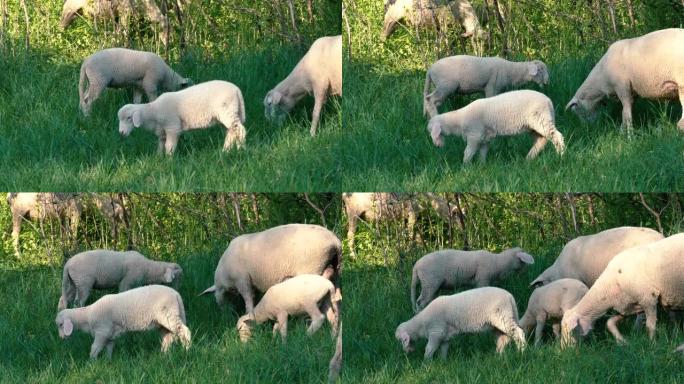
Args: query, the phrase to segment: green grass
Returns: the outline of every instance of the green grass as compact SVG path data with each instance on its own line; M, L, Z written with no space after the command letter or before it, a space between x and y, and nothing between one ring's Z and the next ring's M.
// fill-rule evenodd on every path
M684 359L671 351L684 340L684 332L666 326L666 319L661 318L658 324L656 341L652 343L644 331L631 330L630 317L620 325L630 345L618 347L604 327L604 321L599 319L593 332L574 349L561 350L558 342L552 340L550 326L541 347L530 346L521 354L511 344L501 357L495 353L495 337L487 333L455 336L451 341L448 357L444 362L437 357L431 362L422 361L426 340L419 341L414 352L406 355L394 337L396 327L413 316L409 296L412 264L422 255L415 252L407 256L405 266L370 266L364 263L348 263L343 276L343 286L355 288L345 290L345 367L342 377L344 382L385 383L602 383L610 382L661 383L680 383ZM530 292L526 285L553 261L561 245L544 246L545 251L532 249L537 261L530 269L505 280L501 286L514 294L521 315L526 307ZM446 290L441 294L452 294Z
M192 333L193 345L187 353L179 344L175 344L167 355L160 352L160 337L156 331L126 334L117 340L111 362L107 360L104 353L97 361L90 361L88 356L93 337L77 331L65 341L59 338L54 321L61 284L61 270L48 268L0 271L0 336L0 367L3 382L122 382L188 382L273 383L277 382L304 383L323 382L327 377L328 362L334 351L334 345L327 325L310 338L305 335L306 326L302 319L290 319L287 344L282 344L279 337L271 338L271 327L265 324L257 330L248 344L240 344L235 326L238 311L244 311L241 300L235 299L222 309L218 308L212 297L196 297L197 294L213 283L213 272L224 245L220 244L206 252L190 254L177 259L184 269L180 292L183 298L189 326ZM88 303L101 296L99 291Z
M341 130L341 110L339 98L333 98L326 104L317 137L311 138L309 133L312 98L306 99L280 127L267 121L264 116L262 100L265 94L290 72L305 51L285 47L238 54L210 60L192 52L180 63L171 64L177 71L198 83L214 79L230 81L239 86L243 92L247 113L247 133L246 150L222 153L225 130L221 127L189 132L183 135L173 158L156 155L157 140L155 135L143 129L134 130L128 138L119 137L116 114L119 108L133 99L127 92L108 89L94 105L91 116L86 118L79 113L77 88L80 59L63 59L51 52L18 53L15 57L0 58L3 70L0 92L0 174L0 190L47 190L110 191L115 190L160 191L242 190L259 191L309 191L333 185L336 163L331 149Z

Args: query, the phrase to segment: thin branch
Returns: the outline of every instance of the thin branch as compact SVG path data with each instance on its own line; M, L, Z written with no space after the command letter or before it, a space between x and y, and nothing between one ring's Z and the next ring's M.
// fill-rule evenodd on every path
M647 204L645 200L644 195L643 193L639 193L641 203L654 217L660 233L662 234L664 233L663 228L661 222L660 213L658 213Z

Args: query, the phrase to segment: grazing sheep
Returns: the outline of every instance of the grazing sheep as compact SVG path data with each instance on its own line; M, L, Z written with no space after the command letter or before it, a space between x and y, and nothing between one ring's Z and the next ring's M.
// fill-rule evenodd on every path
M59 219L71 239L76 239L79 221L83 210L83 206L79 195L72 193L7 193L7 200L12 216L12 237L15 254L20 256L20 250L19 237L23 220L38 220L41 228L45 219L50 218Z
M635 246L642 245L661 240L665 237L660 233L652 229L639 227L620 227L610 229L591 235L577 237L566 244L555 262L529 284L531 286L538 287L562 278L576 279L584 283L587 287L591 287L612 259L622 251Z
M120 48L111 48L99 51L89 56L83 61L80 71L79 89L80 109L85 116L89 115L92 105L99 97L105 88L120 88L129 87L134 89L134 103L141 103L143 91L150 102L156 100L158 94L168 91L175 91L190 84L191 80L180 76L167 65L160 56L154 53Z
M554 320L553 325L553 331L556 338L560 337L560 322L565 312L577 304L581 298L585 295L588 290L587 286L579 280L564 278L555 281L547 285L535 289L529 299L527 309L520 321L520 326L527 334L536 324L535 335L535 345L540 345L544 327L547 321Z
M91 334L94 338L90 353L90 358L95 359L106 345L107 358L111 358L115 339L128 331L141 331L153 329L159 329L162 335L161 351L165 353L176 339L180 340L187 351L191 344L191 333L186 324L186 318L182 298L176 291L169 287L158 285L151 285L130 290L122 293L106 295L87 307L71 309L65 309L59 312L55 320L57 325L60 337L65 338L71 335L74 329Z
M524 332L518 325L518 312L514 298L510 293L502 289L494 287L485 287L470 290L449 296L441 296L436 299L411 319L398 326L395 332L395 337L402 345L405 352L410 352L414 349L412 345L417 338L427 338L428 342L425 351L425 360L430 360L438 348L441 356L444 360L448 352L450 338L457 334L481 332L492 330L498 335L496 346L497 353L501 353L512 338L519 350L524 349L526 345Z
M244 146L246 131L243 125L246 119L243 97L239 88L233 84L225 81L214 80L189 87L181 91L164 93L153 102L146 104L129 104L122 107L118 112L120 134L127 137L133 129L141 126L154 132L159 138L158 152L172 155L176 147L180 134L189 130L207 128L217 123L223 124L227 131L223 150L228 151L234 146L239 149Z
M135 251L120 252L105 250L92 250L79 253L70 258L66 263L63 270L62 292L57 309L62 311L75 301L80 308L85 304L92 288L102 289L118 287L120 293L136 286L163 283L173 283L177 286L182 274L182 269L178 264L151 260L146 258L141 254Z
M534 263L534 258L519 248L512 248L497 254L485 250L471 251L452 250L448 249L430 253L420 258L413 267L411 287L411 300L414 312L418 312L431 302L440 288L453 288L466 285L481 287L487 286L492 282L503 278L511 272L520 270L526 265ZM422 289L420 295L416 301L416 288L419 281Z
M684 237L684 233L671 236L659 241L627 249L614 257L600 276L582 299L564 314L562 322L562 342L564 346L575 342L572 333L577 327L584 336L590 331L594 322L609 310L614 310L619 313L608 320L607 327L618 343L626 343L616 325L624 316L644 312L646 319L646 325L650 338L654 339L657 316L657 305L661 306L667 310L684 310Z
M251 329L253 325L275 320L273 332L279 331L283 342L287 339L287 326L288 316L308 314L312 322L307 330L307 335L313 335L323 324L326 317L332 328L334 337L337 330L338 316L337 301L333 299L336 295L336 289L331 281L319 275L303 274L288 279L281 283L271 286L266 292L261 300L252 311L238 319L237 328L242 342L247 342L251 336Z
M630 132L632 127L632 106L634 95L649 99L678 99L684 108L684 52L681 48L684 44L684 29L672 28L649 33L640 37L616 41L611 45L566 106L566 110L570 109L581 117L593 121L596 117L596 108L603 99L616 95L622 104L622 126ZM684 114L676 126L684 132Z
M321 109L328 96L342 96L342 36L338 35L319 38L313 43L308 51L295 67L289 75L274 88L268 92L264 100L265 115L267 119L282 123L287 113L305 96L312 93L315 99L310 134L314 137L319 122Z
M254 310L254 288L261 292L265 292L271 287L291 277L303 274L314 274L321 275L331 280L337 288L337 296L334 300L339 300L339 271L342 253L342 244L334 233L321 226L304 224L289 224L271 228L264 231L239 236L233 239L219 261L215 273L215 284L200 294L214 293L217 304L222 305L224 301L224 295L231 290L237 290L244 300L247 314Z
M434 118L438 113L437 109L451 93L468 94L479 92L484 92L486 97L498 95L508 88L520 86L531 81L536 82L540 87L549 83L549 75L547 67L542 61L536 60L528 62L513 62L497 57L479 57L463 55L442 58L431 65L426 74L424 90L424 113ZM431 84L435 85L435 90L429 94Z
M484 38L486 34L482 29L475 11L468 0L384 0L384 21L381 39L386 39L393 33L400 21L405 20L412 25L418 27L436 27L446 31L451 25L456 23L461 24L465 31L461 36L466 37Z
M496 136L507 135L514 135L528 131L535 137L535 143L527 155L527 159L534 159L544 147L549 139L561 156L565 149L564 139L561 133L556 130L553 104L549 98L539 92L528 90L518 90L487 98L477 100L458 110L441 114L431 118L427 127L435 146L440 147L444 145L442 135L461 135L467 142L463 163L468 164L479 149L481 162L485 162L489 147L488 142Z

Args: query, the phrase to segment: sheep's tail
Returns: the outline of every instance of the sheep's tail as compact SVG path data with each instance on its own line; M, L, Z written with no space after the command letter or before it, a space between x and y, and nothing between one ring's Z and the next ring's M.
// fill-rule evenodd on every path
M186 350L190 347L192 343L191 338L191 333L189 329L186 325L187 324L184 306L182 299L179 294L176 294L176 299L178 307L179 314L178 315L181 321L176 320L175 323L176 332L181 342Z
M417 268L413 268L412 274L411 287L411 300L413 309L416 314L418 311L418 309L416 301L416 291L418 280Z
M69 274L69 268L65 266L63 270L62 289L62 293L58 305L58 311L64 310L68 307L68 303L69 291L73 292L76 288L74 283Z
M335 321L333 325L333 331L336 335L339 330L339 325L341 320L340 305L339 306L340 301L337 297L337 289L334 285L329 288L329 296L331 307L335 317Z
M244 101L242 93L240 89L238 87L237 92L239 107L239 115L240 121L243 125L244 124L246 120L246 115Z
M430 77L430 73L429 69L426 73L426 77L425 79L423 97L424 95L423 104L423 116L427 116L429 112L429 108L427 104L428 103L427 99L429 94L429 89L432 82L431 75Z
M86 112L86 98L88 97L88 93L85 88L86 88L86 82L88 81L86 71L86 61L81 65L80 71L79 86L79 99L80 103L79 103L81 111L85 114Z

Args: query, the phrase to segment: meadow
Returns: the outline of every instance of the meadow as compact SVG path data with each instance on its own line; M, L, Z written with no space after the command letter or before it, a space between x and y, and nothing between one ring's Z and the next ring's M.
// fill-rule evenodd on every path
M515 298L520 316L524 313L531 290L527 285L553 262L567 241L579 235L595 233L614 226L633 225L655 228L653 219L642 207L629 203L636 196L619 194L602 194L601 201L595 200L591 210L586 195L576 196L578 232L563 224L570 212L567 204L552 208L559 195L515 194L465 194L463 198L468 207L465 234L458 229L451 238L443 224L435 223L423 228L423 242L397 246L397 226L380 226L374 236L362 237L357 257L346 259L343 283L346 288L345 324L345 367L342 378L344 382L383 383L592 383L624 382L680 383L684 360L674 349L684 341L684 330L668 323L667 315L660 314L655 342L650 342L644 328L634 329L632 316L625 319L619 326L630 344L619 347L605 328L605 318L599 319L591 333L574 348L562 350L559 342L553 339L550 325L546 328L543 342L538 348L533 345L533 336L528 334L528 348L522 352L516 351L512 343L500 356L495 353L495 336L489 333L458 335L451 339L448 357L443 361L437 356L430 362L422 361L426 340L416 341L414 353L405 354L394 335L396 327L413 316L410 299L411 270L416 260L430 251L445 248L463 249L465 238L471 249L488 249L496 252L518 245L535 257L535 263L525 270L512 274L497 285L511 292ZM683 223L680 209L658 205L666 235L681 232ZM464 287L453 291L444 289L439 294L448 295L468 288Z
M344 135L336 152L345 171L341 176L340 184L344 190L477 191L650 191L680 190L684 184L684 135L676 126L682 112L678 102L637 101L634 112L635 120L634 135L630 137L620 129L620 103L615 98L600 109L601 116L595 124L585 123L563 108L613 40L640 35L652 30L683 25L682 14L670 13L657 22L651 21L656 11L638 1L637 25L629 27L626 14L619 15L616 33L602 29L590 7L574 9L571 1L541 2L538 7L530 8L523 4L506 4L506 32L502 33L493 17L484 27L491 35L480 51L469 41L459 37L460 26L446 31L449 46L436 44L436 32L410 26L401 27L383 43L380 38L384 8L377 2L361 0L353 2L347 9L351 35L351 57L345 55ZM542 92L551 98L555 108L557 129L564 135L567 148L564 157L558 156L550 143L535 161L526 161L525 156L534 142L530 136L500 137L493 140L486 163L463 166L462 159L466 141L459 137L446 137L444 148L434 148L427 131L427 120L423 115L423 87L427 67L439 58L458 54L501 56L515 61L544 60L550 72L550 84L541 90L535 83L524 86ZM482 96L478 94L467 96L452 96L439 110L444 112L459 108ZM474 6L482 5L482 1L472 1ZM564 12L575 12L571 18Z
M124 140L118 133L117 111L123 105L132 102L132 95L125 91L108 89L93 106L91 117L83 117L78 108L78 76L82 59L98 49L124 45L121 38L84 18L80 18L70 30L61 31L57 28L62 1L43 2L29 13L32 42L28 49L24 46L24 33L22 24L5 25L0 44L0 64L2 68L0 93L0 188L6 190L93 191L131 190L138 191L210 191L217 190L296 191L322 190L334 183L337 166L332 148L341 130L341 99L332 97L324 108L319 133L314 139L309 134L313 98L307 98L295 108L282 126L269 122L264 116L263 100L267 92L287 76L315 39L321 36L339 34L340 4L338 0L313 1L313 14L308 18L303 6L296 9L299 41L281 31L275 22L276 4L246 2L239 3L209 2L203 8L189 8L186 21L187 46L182 49L175 39L167 50L160 44L154 29L139 31L132 48L157 52L167 59L173 69L197 83L217 79L233 82L241 89L245 100L247 140L245 150L221 152L226 130L220 126L182 134L177 151L171 159L156 153L156 135L139 128ZM22 11L17 7L9 9L11 16L19 18Z

